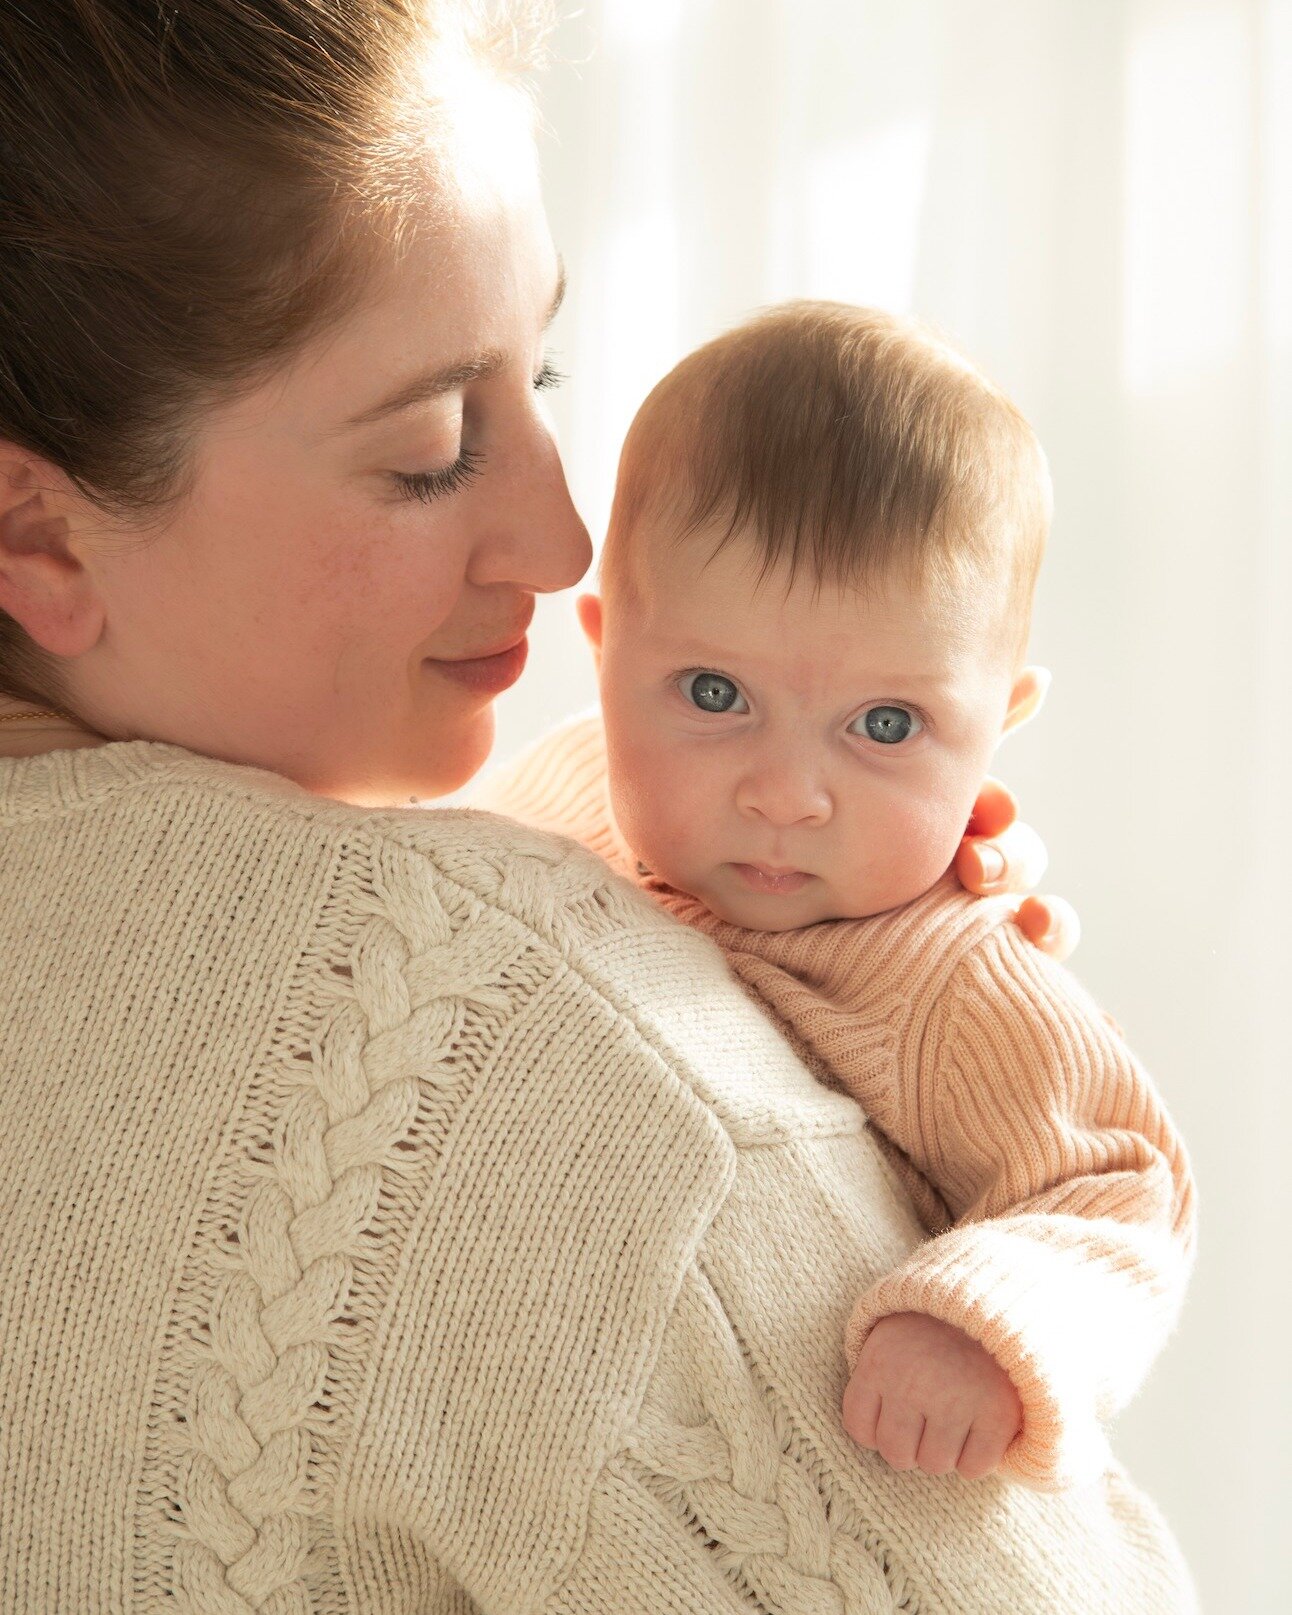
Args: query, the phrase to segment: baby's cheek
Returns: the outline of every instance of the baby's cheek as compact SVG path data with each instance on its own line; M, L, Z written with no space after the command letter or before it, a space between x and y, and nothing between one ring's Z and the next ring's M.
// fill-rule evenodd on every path
M705 826L714 823L712 803L695 770L678 760L645 751L623 752L617 760L612 793L616 817L622 833L639 858L660 875L676 878L702 850Z
M693 783L679 781L675 790L664 786L654 794L650 826L644 829L642 840L644 850L641 855L651 868L675 884L689 890L700 869L707 866L713 854L714 815L702 792L695 791Z
M955 804L917 799L892 804L881 823L873 824L869 838L866 877L870 886L874 913L913 900L934 885L950 866L963 833L965 819Z

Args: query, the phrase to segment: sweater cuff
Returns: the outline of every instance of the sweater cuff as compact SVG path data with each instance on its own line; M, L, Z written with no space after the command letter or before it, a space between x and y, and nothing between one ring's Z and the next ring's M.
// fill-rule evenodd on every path
M1023 1426L1003 1456L1000 1476L1039 1491L1054 1492L1096 1481L1114 1460L1098 1412L1102 1390L1098 1368L1109 1343L1100 1337L1108 1319L1072 1268L1035 1241L985 1224L953 1230L926 1243L902 1266L861 1295L846 1325L844 1346L849 1375L854 1371L864 1340L881 1317L903 1312L925 1313L960 1329L980 1343L1008 1374L1023 1404Z

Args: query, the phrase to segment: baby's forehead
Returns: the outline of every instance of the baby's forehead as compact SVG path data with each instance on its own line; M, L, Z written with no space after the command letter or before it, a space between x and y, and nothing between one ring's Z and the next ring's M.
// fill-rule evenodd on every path
M838 657L864 651L940 662L991 653L999 625L999 590L994 579L968 574L928 579L896 569L843 580L767 566L744 545L705 555L681 544L670 553L654 545L643 548L635 574L633 616L657 638L738 642L755 652L793 661L805 669L828 668Z
M671 668L712 669L764 689L775 687L813 704L847 703L864 687L887 685L914 700L962 693L981 684L983 673L1001 661L1000 638L966 612L896 611L872 600L864 613L851 610L845 598L818 612L784 610L765 616L729 608L708 612L703 599L695 596L672 613L659 608L644 613L628 631L634 654Z

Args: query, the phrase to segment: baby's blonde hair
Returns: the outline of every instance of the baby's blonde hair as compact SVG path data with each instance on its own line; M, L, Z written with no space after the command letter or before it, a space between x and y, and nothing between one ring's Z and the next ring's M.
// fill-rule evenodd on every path
M1052 499L1046 460L1027 421L1003 393L929 327L870 308L829 302L795 301L765 310L686 356L648 395L626 436L601 567L602 587L609 596L633 588L634 537L644 516L655 518L678 543L717 523L715 553L740 532L752 534L762 553L762 574L786 561L791 582L801 570L819 582L863 589L897 576L921 588L962 589L977 576L999 585L999 620L1017 662L1025 651L1034 586L1049 527Z

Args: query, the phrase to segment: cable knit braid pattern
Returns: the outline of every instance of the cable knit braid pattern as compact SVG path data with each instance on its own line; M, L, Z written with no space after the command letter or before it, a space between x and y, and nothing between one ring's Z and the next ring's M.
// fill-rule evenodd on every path
M761 1388L702 1267L692 1268L678 1303L678 1323L691 1345L685 1363L664 1363L641 1414L641 1426L626 1453L652 1491L699 1534L750 1609L782 1615L889 1615L892 1609L919 1615L920 1594L879 1533L855 1531L843 1519L843 1507L829 1505L811 1454L778 1402Z
M750 1372L746 1356L701 1268L691 1271L679 1302L679 1322L691 1346L684 1370L664 1371L643 1408L638 1432L625 1454L652 1492L704 1539L721 1568L752 1610L774 1615L887 1615L895 1609L917 1615L922 1606L917 1590L877 1532L852 1532L828 1501L809 1454L775 1398L769 1398Z
M362 1396L361 1374L399 1241L438 1157L457 1103L478 1074L480 1053L496 1047L504 1022L531 992L521 928L469 890L444 882L440 895L460 894L456 905L436 904L423 880L403 879L401 867L417 855L383 841L352 846L320 911L317 935L282 1017L279 1042L232 1130L222 1171L196 1231L198 1273L179 1288L196 1303L174 1322L171 1360L160 1378L171 1394L157 1433L155 1472L173 1475L172 1493L160 1499L174 1556L154 1573L184 1615L320 1615L349 1608L339 1577L325 1560L330 1536L316 1528L334 1488L338 1425ZM600 879L589 859L566 867L558 850L543 849L492 865L503 900L542 893L534 928L554 931L557 908L597 906ZM469 926L469 950L457 942Z

